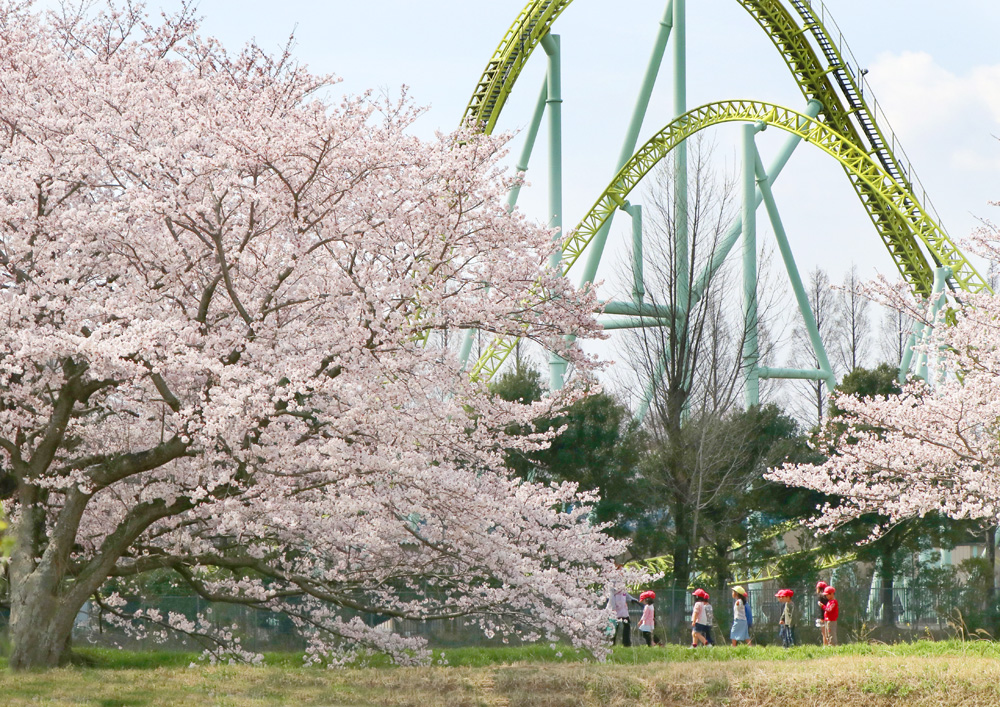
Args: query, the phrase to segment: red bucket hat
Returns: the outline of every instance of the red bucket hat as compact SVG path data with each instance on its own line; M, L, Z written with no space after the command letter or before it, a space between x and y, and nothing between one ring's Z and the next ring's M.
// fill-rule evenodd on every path
M644 602L647 598L655 600L656 595L654 591L648 590L641 593L639 597L640 602Z
M703 588L698 588L691 594L699 599L703 599L705 600L709 599L709 595Z
M818 592L822 592L828 587L827 583L823 582L824 581L819 581L816 585L816 591Z
M791 597L794 595L794 591L790 589L782 589L777 592L775 596L778 598Z
M836 591L834 587L832 586L827 586L822 592L826 595L833 595Z

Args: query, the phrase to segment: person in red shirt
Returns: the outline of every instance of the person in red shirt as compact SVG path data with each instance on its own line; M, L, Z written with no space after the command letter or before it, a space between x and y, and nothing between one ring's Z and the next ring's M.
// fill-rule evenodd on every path
M824 645L828 645L833 646L837 645L837 622L839 614L839 604L835 597L835 588L831 586L827 586L824 590L825 603L823 613L824 624L823 628L824 638Z

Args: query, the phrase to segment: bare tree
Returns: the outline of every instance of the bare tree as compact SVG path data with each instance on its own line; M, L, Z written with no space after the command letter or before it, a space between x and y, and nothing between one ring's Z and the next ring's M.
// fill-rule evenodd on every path
M886 308L881 323L880 342L880 353L884 360L897 365L901 362L906 349L906 344L913 326L913 319L901 310Z
M677 257L678 228L674 173L671 166L654 171L652 189L647 196L646 249L644 260L645 307L660 317L659 325L632 330L626 353L641 380L652 382L646 426L651 447L644 473L651 495L664 513L657 530L660 544L646 549L673 556L672 583L677 588L687 588L698 543L700 515L722 489L739 484L737 465L720 465L711 449L716 441L708 438L713 419L720 419L742 403L745 369L742 348L748 329L741 306L739 281L723 263L723 240L736 214L733 177L720 176L711 163L711 150L695 139L689 151L687 218L687 250L681 261ZM689 418L699 424L684 424Z
M872 302L860 293L862 282L856 266L852 265L844 276L843 285L836 298L836 326L839 344L837 352L839 362L845 373L849 373L857 368L866 364L871 348L871 321L869 310Z
M807 297L822 342L830 342L835 331L835 316L836 298L828 274L822 269L818 267L809 273L806 285ZM825 414L827 397L826 383L821 380L793 381L792 386L795 393L791 407L797 417L808 424L820 424ZM791 357L793 365L809 368L819 368L820 364L808 332L803 321L799 320L792 332Z

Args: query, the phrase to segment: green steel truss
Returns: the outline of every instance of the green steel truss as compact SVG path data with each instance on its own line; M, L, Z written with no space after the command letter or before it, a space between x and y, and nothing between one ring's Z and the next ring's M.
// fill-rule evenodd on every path
M573 0L533 0L523 9L498 46L478 83L463 117L463 125L471 124L479 126L488 134L492 133L506 101L530 55L549 31L557 18Z
M919 296L936 296L942 291L947 275L958 289L974 292L989 291L988 285L946 234L910 167L883 118L881 126L876 120L878 105L864 95L865 85L861 69L846 60L851 54L830 29L837 29L821 0L737 0L768 36L786 63L804 98L821 105L816 120L795 111L760 101L742 100L711 103L679 116L633 154L566 242L559 268L566 274L618 208L628 209L627 196L655 164L694 133L711 126L734 121L772 125L812 143L839 161L902 277ZM572 0L530 0L504 36L482 76L464 114L463 125L474 125L491 134L526 62ZM513 338L497 338L474 365L472 375L487 379L493 376L517 343ZM738 582L758 582L777 577L778 565L771 562L739 571ZM815 555L818 568L827 569L855 560L854 554L824 556L816 550L804 550L793 555ZM654 571L670 572L670 557L659 557L632 563ZM710 577L698 575L694 583L712 584Z
M913 194L907 173L890 147L895 141L886 139L863 95L853 68L844 60L839 46L824 24L825 8L819 0L738 0L767 34L784 59L805 98L818 100L823 105L822 120L881 164L886 174L908 193L902 208L889 208L878 191L844 166L853 186L902 276L918 294L929 296L933 281L933 270L921 251L909 224L923 218L925 209ZM477 123L488 133L492 131L521 70L532 52L572 0L533 0L526 5L499 45L482 76L465 113L464 121ZM974 291L989 289L986 282L960 253L942 229L923 234L933 245L930 250L934 257L947 256L934 264L940 267L959 262L963 266L952 273L959 289Z
M827 125L791 109L759 101L738 100L713 103L694 109L674 120L642 146L618 173L588 213L564 243L561 269L564 274L575 264L596 234L616 209L624 208L629 194L652 168L682 142L703 129L728 122L763 123L789 132L816 146L839 161L855 183L862 185L872 201L878 201L882 211L893 214L907 226L909 237L918 239L939 262L957 272L969 273L980 281L979 275L932 217L923 210L906 187L893 179L872 155ZM489 378L497 371L517 342L498 338L483 354L472 369L473 375ZM956 278L963 289L977 290L966 281Z

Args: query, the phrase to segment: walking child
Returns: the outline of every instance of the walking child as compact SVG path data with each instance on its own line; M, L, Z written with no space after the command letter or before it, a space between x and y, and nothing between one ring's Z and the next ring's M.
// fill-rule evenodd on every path
M787 649L795 645L795 640L794 631L796 622L795 613L795 608L792 598L794 594L793 590L789 589L782 589L775 595L783 606L782 613L779 620L779 636L782 642L783 647Z
M837 635L837 624L839 613L839 602L834 598L835 588L831 586L827 586L824 590L824 595L826 599L823 616L824 622L824 645L832 646L836 646L838 642Z
M822 581L818 581L816 587L816 593L818 602L819 618L817 621L817 626L821 629L822 642L823 646L828 645L826 627L824 616L826 601L827 601L824 592L828 585Z
M647 646L652 646L652 638L654 627L654 612L655 592L647 590L641 593L639 599L644 605L642 616L638 628Z
M734 600L733 617L733 622L730 635L732 646L736 647L739 641L745 641L749 646L751 642L749 632L747 607L748 593L742 586L738 585L733 588L732 596Z
M714 620L714 616L708 593L699 588L691 594L698 599L694 605L692 616L692 649L701 645L715 645L711 632L711 627Z

